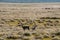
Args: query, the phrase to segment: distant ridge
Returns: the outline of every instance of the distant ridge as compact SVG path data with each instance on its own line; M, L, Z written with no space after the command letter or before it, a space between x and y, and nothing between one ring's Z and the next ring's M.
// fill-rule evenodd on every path
M0 0L0 2L5 2L16 3L35 3L46 2L60 2L60 0Z

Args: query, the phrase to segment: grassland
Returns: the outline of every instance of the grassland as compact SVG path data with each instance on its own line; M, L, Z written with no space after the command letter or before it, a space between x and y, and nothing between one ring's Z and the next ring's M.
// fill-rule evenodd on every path
M60 3L27 3L29 4L25 3L0 3L0 40L60 40Z

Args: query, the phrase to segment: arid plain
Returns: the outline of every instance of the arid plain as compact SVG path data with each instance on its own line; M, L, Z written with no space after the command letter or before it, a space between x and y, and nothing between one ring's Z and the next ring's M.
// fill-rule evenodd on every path
M0 3L0 40L60 40L60 3Z

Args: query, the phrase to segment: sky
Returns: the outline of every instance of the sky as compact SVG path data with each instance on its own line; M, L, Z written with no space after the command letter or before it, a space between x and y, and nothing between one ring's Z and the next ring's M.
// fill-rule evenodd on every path
M34 3L45 2L60 2L60 0L0 0L0 2L13 2L24 3Z

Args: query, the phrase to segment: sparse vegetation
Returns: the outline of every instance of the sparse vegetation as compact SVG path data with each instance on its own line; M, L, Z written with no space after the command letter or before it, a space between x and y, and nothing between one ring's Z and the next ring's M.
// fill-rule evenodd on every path
M54 8L47 5L50 5L53 6L50 4L44 5L46 4L40 5L38 7L38 3L37 6L32 4L33 5L28 4L30 5L26 4L27 5L21 4L23 5L19 4L10 4L12 5L8 4L10 5L6 4L1 4L3 5L0 4L1 5L0 8L0 40L19 40L17 39L21 40L19 39L24 40L36 40L34 39L39 40L60 40L59 37L60 39L60 8L56 8L58 7Z

